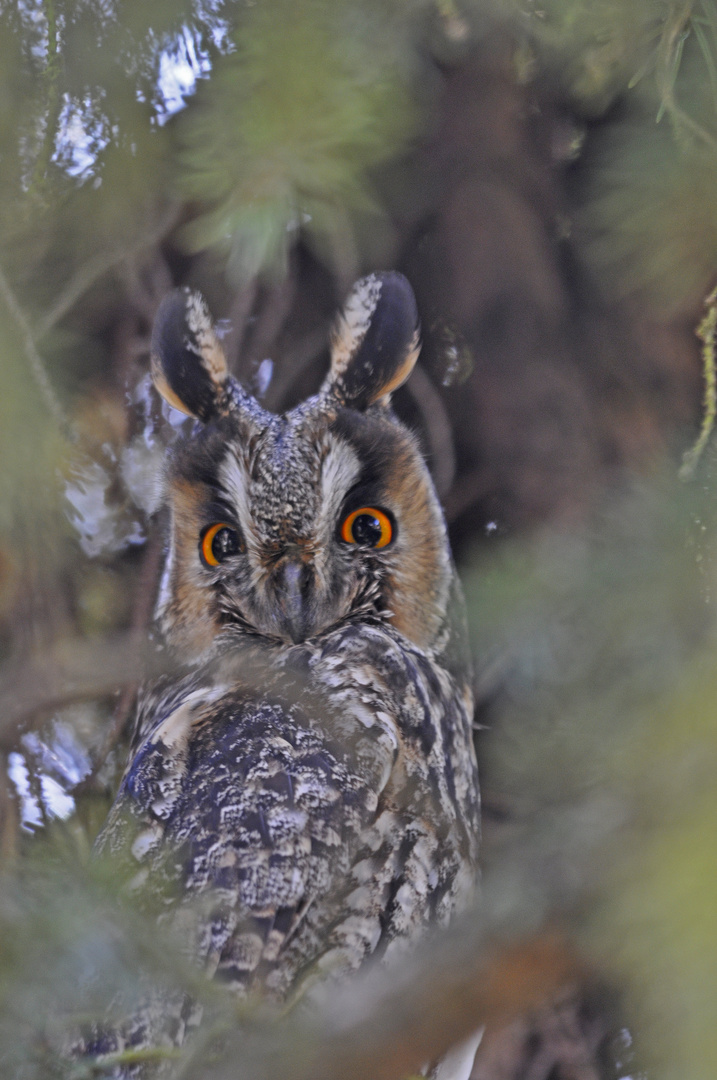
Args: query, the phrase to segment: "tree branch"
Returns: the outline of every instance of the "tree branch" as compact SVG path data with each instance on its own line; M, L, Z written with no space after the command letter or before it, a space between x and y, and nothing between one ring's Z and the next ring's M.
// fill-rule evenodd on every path
M21 334L24 352L31 371L46 407L60 429L67 437L71 437L71 428L65 413L54 391L44 363L36 347L34 336L17 299L2 268L0 266L0 293Z
M321 995L319 1011L310 1021L293 1016L270 1026L233 1031L222 1042L221 1063L213 1064L207 1059L212 1033L192 1044L192 1056L179 1076L200 1080L258 1080L337 1080L396 1080L434 1060L483 1025L499 1025L549 999L585 973L567 942L556 934L519 935L511 941L499 928L500 916L481 907L455 921L448 930L435 933L390 972L376 966Z
M133 630L113 637L92 641L75 638L59 642L54 648L6 672L0 683L0 748L10 749L15 745L18 732L24 730L37 714L60 708L76 701L103 697L126 685L167 670L169 661L161 655L148 651Z
M159 221L156 226L145 233L132 245L101 253L90 259L75 273L45 316L39 320L35 330L35 339L40 340L56 325L99 278L124 260L155 244L171 231L179 216L179 204L173 203Z

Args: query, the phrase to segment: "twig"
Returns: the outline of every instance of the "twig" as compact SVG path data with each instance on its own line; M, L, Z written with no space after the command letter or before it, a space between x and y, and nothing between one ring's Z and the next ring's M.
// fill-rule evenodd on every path
M329 338L330 323L327 322L306 334L293 349L286 352L277 366L278 370L269 386L265 403L267 408L275 410L281 407L287 399L288 393L300 378L306 369L326 346Z
M169 663L167 659L143 649L134 631L92 642L77 638L61 642L52 649L6 673L0 684L0 747L8 749L15 745L18 732L24 729L37 714L59 708L74 702L107 696L118 688L168 669Z
M157 582L161 562L162 544L160 535L156 532L149 539L143 562L134 605L130 635L133 635L137 650L141 650L146 637L155 599ZM90 775L81 782L83 786L93 783L97 772L105 762L109 754L121 738L137 695L139 680L127 682L124 686L110 721L97 748L93 754L94 764Z
M64 435L69 438L73 438L71 427L62 406L56 396L42 359L35 345L34 337L30 327L2 268L0 266L0 292L7 308L14 319L21 333L25 355L46 407Z
M36 341L41 340L95 282L115 265L153 244L170 230L178 215L178 206L174 203L155 228L142 235L138 242L128 250L124 248L108 254L100 254L87 262L74 276L49 311L33 331L11 287L4 270L0 266L0 294L21 332L25 355L46 407L55 420L62 433L71 441L75 441L75 433L56 395L43 360L36 346Z
M129 252L118 267L119 275L127 287L129 299L139 315L151 326L162 298L173 288L173 278L168 264L160 247L156 247L151 260L137 263L137 252Z
M683 0L672 4L658 48L658 59L655 70L655 77L661 97L661 106L657 116L658 122L665 111L669 114L676 136L680 137L682 128L713 151L717 150L717 141L711 133L685 112L677 102L675 94L675 86L685 41L690 32L690 24L692 16L693 0Z
M230 369L235 375L239 370L239 363L248 320L257 294L258 286L257 278L255 277L237 290L229 314L230 329L224 342L224 349Z
M47 713L77 701L102 698L125 686L133 686L146 679L187 670L166 652L149 648L145 635L134 628L121 634L89 641L78 637L67 638L25 662L11 667L0 674L0 750L14 747L18 735L39 713ZM217 661L226 678L240 680L247 689L265 691L270 682L281 688L282 697L297 700L304 688L304 679L295 671L283 678L276 668L272 647L253 641L246 644L235 642L227 652L218 655Z
M251 329L249 340L244 344L242 361L236 370L240 379L247 377L247 363L252 360L259 361L267 355L277 338L289 314L296 290L296 274L294 266L294 260L290 260L286 276L283 280L270 286L267 291L255 322Z
M717 414L717 383L715 359L715 347L717 331L717 288L715 288L705 300L706 313L695 331L703 344L702 353L704 384L704 401L702 422L699 435L694 445L684 454L682 464L678 474L681 480L688 480L692 478L696 467L713 431Z
M90 259L76 272L48 312L37 324L35 331L35 339L40 340L58 323L95 282L116 265L154 244L168 233L177 221L179 214L179 207L176 203L171 205L154 228L142 234L136 243L127 248L116 249L108 253L101 253Z
M115 1053L104 1055L93 1060L90 1065L93 1071L100 1073L114 1071L120 1066L127 1066L153 1062L159 1062L178 1059L181 1055L181 1051L171 1047L146 1047L139 1049L128 1049Z
M446 495L451 489L455 475L456 463L452 429L442 399L423 368L416 367L406 385L406 389L413 399L420 412L429 438L432 472L434 481L439 497Z
M192 1047L191 1065L181 1075L206 1080L301 1080L396 1080L439 1056L484 1024L498 1025L547 1000L582 976L582 967L563 938L546 933L531 937L519 935L511 941L496 928L501 919L480 909L455 921L448 930L435 934L388 972L375 966L321 997L315 1019L299 1021L295 1013L270 1027L232 1032L222 1042L221 1062L214 1064L207 1060L207 1047L201 1037Z

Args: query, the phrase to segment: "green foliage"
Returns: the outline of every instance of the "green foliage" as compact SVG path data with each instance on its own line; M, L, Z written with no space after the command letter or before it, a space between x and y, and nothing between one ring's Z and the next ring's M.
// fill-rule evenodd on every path
M380 5L370 0L315 0L299 5L288 0L267 0L248 9L234 36L235 50L220 60L213 78L201 89L196 106L181 119L182 167L178 183L182 193L211 208L184 229L185 240L194 251L216 244L229 252L229 271L235 281L244 281L263 271L283 272L293 233L300 228L324 256L341 268L353 243L349 211L379 212L367 182L367 170L403 149L416 129L416 110L410 94L411 56L400 25L398 4Z
M627 117L609 125L592 147L592 163L579 222L587 257L609 296L642 293L662 310L676 311L691 305L706 291L717 264L717 117L715 92L708 79L702 52L693 37L685 45L675 90L680 110L671 117L666 113L658 124L659 101L654 94L636 93Z
M585 176L576 217L575 239L601 288L610 300L638 294L662 313L694 309L709 289L717 264L717 5L713 0L687 0L683 3L667 3L662 0L597 0L549 0L538 12L530 8L523 23L542 70L547 66L576 106L587 117L603 116L619 99L620 108L587 148Z
M714 779L717 757L714 656L717 627L711 596L716 552L713 475L702 492L680 490L675 480L660 481L620 501L585 535L550 536L484 564L468 581L470 612L481 667L487 671L501 658L501 695L487 716L488 730L481 735L487 798L510 807L510 822L487 840L485 888L495 906L514 911L526 927L569 910L573 929L603 971L624 993L640 1066L657 1080L709 1080L717 1065L713 1015L717 983L717 882L714 835L717 812ZM686 521L694 521L691 543Z
M713 662L714 636L704 654L684 671L672 694L652 712L649 727L629 737L621 760L616 761L616 775L631 792L636 813L620 840L593 924L593 944L625 981L638 1027L644 1034L644 1056L655 1075L673 1080L686 1076L701 1080L714 1075L717 1047L713 1018L717 989L717 850L715 843L717 743L714 705L717 688Z
M52 521L56 529L57 495L55 469L64 448L63 435L56 418L51 415L36 386L24 355L22 339L13 326L0 294L0 356L2 360L2 391L0 395L0 459L3 464L0 474L0 535L14 533L20 551L24 545L22 539L26 530L48 542L44 529ZM49 543L45 557L49 555L53 545ZM34 559L36 552L30 551L30 560Z
M121 897L121 882L114 868L86 861L86 847L78 825L73 829L59 826L24 855L18 874L4 872L0 885L0 1071L14 1080L47 1080L50 1076L70 1080L112 1073L110 1067L74 1060L70 1049L93 1024L129 1016L147 990L147 974L168 993L178 987L200 994L195 974L188 971L181 960L181 946L158 931L154 913L141 912Z
M288 251L300 234L310 241L324 261L346 275L354 272L361 255L387 227L372 179L374 168L403 152L431 115L431 61L426 47L430 18L466 28L457 5L421 1L314 0L302 5L276 0L247 5L231 0L222 3L116 2L49 0L43 5L0 3L0 181L3 187L0 221L4 265L18 283L32 283L31 300L43 304L55 285L59 257L77 269L99 253L142 236L162 212L170 188L193 202L196 212L182 232L191 252L213 247L227 259L231 280L244 282L258 273L282 274ZM575 234L606 291L615 296L640 290L677 309L706 291L715 256L715 108L717 104L717 6L713 0L669 4L662 0L551 0L539 6L474 0L464 8L482 32L506 18L533 54L532 70L551 73L585 116L601 115L622 95L630 106L598 143ZM166 123L159 76L170 58L184 62L191 53L205 77L177 123Z
M667 5L660 0L548 0L540 5L517 3L505 6L524 13L524 24L541 57L541 62L553 68L562 85L580 107L589 114L600 115L628 85L650 62L661 21L666 17Z

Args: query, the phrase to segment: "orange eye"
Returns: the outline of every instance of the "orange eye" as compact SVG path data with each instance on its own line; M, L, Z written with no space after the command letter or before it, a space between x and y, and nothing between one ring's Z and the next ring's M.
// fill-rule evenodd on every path
M347 543L380 549L388 545L392 541L394 529L391 521L385 512L372 507L361 507L348 515L343 521L340 531L341 539Z
M231 526L223 522L210 525L200 536L200 554L203 561L208 567L216 567L227 558L240 553L242 549L241 542L238 532Z

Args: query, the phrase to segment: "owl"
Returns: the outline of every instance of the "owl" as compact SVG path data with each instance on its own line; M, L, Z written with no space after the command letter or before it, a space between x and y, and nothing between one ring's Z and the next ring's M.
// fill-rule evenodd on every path
M389 272L356 283L333 330L330 371L317 394L281 416L269 413L233 379L202 297L186 289L169 294L159 309L153 333L152 372L156 389L171 405L196 418L191 432L174 446L163 477L167 552L156 605L156 620L174 667L141 696L129 763L97 847L126 869L130 889L154 900L159 919L178 931L191 961L242 998L254 994L285 1007L350 974L371 959L388 965L432 924L444 924L470 899L475 884L479 827L479 790L471 727L471 683L461 598L441 510L417 441L391 410L391 394L409 377L420 349L416 301L405 277ZM154 1037L147 1017L122 1035L126 1046ZM171 1039L181 1044L188 1013L175 1014Z

